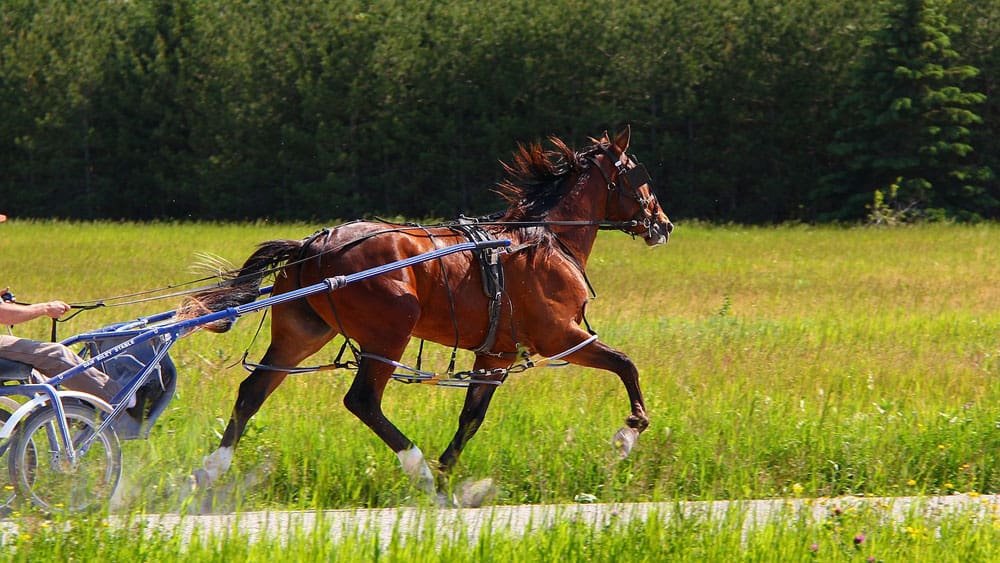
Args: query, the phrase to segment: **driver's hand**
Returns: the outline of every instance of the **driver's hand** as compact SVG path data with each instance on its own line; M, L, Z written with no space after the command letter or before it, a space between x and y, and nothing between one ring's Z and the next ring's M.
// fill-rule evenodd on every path
M70 306L66 303L58 300L48 302L41 304L44 309L44 314L51 318L58 318L60 317L70 310Z

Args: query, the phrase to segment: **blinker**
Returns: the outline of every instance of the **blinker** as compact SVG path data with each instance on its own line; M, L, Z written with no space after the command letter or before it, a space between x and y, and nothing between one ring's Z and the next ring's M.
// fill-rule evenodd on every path
M621 173L619 176L624 178L627 182L629 187L635 190L644 184L648 184L651 186L652 182L651 178L647 170L643 164L636 164L636 166Z

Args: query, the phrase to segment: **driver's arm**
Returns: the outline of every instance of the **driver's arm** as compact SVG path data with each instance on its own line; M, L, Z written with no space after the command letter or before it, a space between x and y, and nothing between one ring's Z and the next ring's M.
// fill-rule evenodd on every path
M28 305L8 302L0 302L0 325L13 325L28 321L45 316L52 318L57 318L69 311L70 306L61 301L56 300L47 302Z

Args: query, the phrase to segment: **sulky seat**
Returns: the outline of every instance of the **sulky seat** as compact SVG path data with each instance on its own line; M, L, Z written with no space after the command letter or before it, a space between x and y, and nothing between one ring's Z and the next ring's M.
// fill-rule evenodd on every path
M30 378L32 369L30 365L10 360L0 358L0 382L13 381L26 381Z

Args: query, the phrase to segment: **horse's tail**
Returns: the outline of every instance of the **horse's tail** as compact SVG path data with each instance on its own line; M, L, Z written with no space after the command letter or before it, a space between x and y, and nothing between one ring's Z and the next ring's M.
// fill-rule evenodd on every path
M259 289L265 277L281 269L282 264L299 255L303 250L308 241L280 239L262 242L256 250L245 262L238 272L230 275L216 286L193 294L185 300L178 312L178 319L192 318L252 302L259 297ZM207 330L220 333L228 331L236 319L223 319L201 326Z

